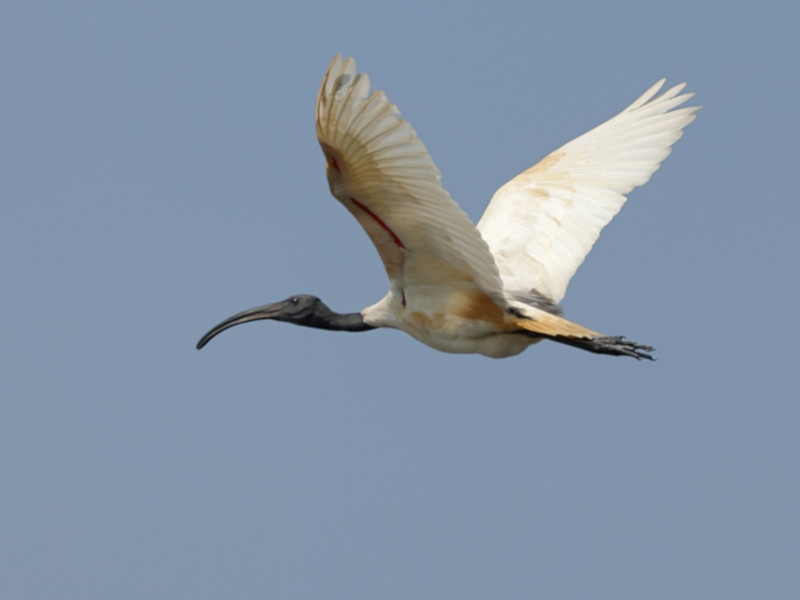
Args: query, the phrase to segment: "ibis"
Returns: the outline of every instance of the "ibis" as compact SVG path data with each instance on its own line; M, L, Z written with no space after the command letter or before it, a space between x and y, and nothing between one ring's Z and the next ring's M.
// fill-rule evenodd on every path
M604 228L625 203L627 194L650 179L700 107L683 106L691 96L681 83L660 93L665 81L659 81L619 114L557 149L498 189L476 226L442 186L440 173L415 131L381 90L370 93L370 81L366 73L357 73L354 60L335 55L325 74L316 100L316 131L325 159L330 192L356 218L376 248L389 278L389 291L380 301L356 313L336 313L315 296L303 294L241 312L212 327L197 343L198 350L223 330L251 321L269 319L322 329L358 332L381 328L400 329L432 348L450 353L476 353L495 358L509 357L542 340L551 340L596 353L650 359L653 348L618 336L607 336L565 319L559 306L571 279Z

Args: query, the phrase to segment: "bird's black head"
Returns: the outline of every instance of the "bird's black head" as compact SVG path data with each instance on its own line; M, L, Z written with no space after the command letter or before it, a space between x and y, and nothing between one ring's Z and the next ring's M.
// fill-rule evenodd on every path
M277 303L263 306L253 310L264 310L264 312L269 312L276 313L272 316L266 316L262 318L271 318L275 320L296 323L294 324L307 325L312 324L316 316L321 314L330 313L330 309L316 296L305 294L298 294Z
M251 321L269 319L287 322L310 327L337 330L361 331L373 328L364 323L360 313L343 314L335 313L317 297L305 294L299 294L282 301L253 308L237 314L218 324L204 335L197 344L197 349L201 349L214 337L223 331L237 325Z

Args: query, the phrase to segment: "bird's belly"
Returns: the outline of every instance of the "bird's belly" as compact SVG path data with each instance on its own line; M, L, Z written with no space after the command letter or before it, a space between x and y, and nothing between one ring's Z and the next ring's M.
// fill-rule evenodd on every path
M450 282L446 285L419 285L393 288L382 300L362 311L365 322L375 327L390 327L404 331L419 341L437 350L450 353L477 353L496 359L516 355L538 340L520 332L515 320L471 282Z
M475 353L494 358L502 358L519 354L537 340L528 336L515 333L499 332L494 324L479 320L470 320L451 315L431 315L411 312L402 319L401 329L419 341L437 350L450 353Z

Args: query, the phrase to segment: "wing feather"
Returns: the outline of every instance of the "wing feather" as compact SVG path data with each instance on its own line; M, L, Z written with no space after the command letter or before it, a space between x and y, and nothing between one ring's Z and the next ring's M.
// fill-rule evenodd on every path
M511 180L496 192L477 227L489 245L498 267L505 291L510 297L523 298L534 292L557 304L563 298L570 280L594 244L603 228L618 212L632 189L647 182L671 151L671 146L681 137L683 128L695 118L694 114L700 107L678 108L694 94L680 94L686 84L677 85L655 98L664 83L663 78L618 115L556 150L532 167Z
M353 59L342 60L338 54L332 61L322 81L316 107L317 134L327 161L328 180L332 194L359 220L378 250L392 282L402 287L416 283L433 284L451 281L470 281L495 300L502 303L502 286L497 269L488 247L471 221L441 186L439 172L411 125L400 117L396 105L390 104L382 90L370 94L370 82L366 73L357 74Z

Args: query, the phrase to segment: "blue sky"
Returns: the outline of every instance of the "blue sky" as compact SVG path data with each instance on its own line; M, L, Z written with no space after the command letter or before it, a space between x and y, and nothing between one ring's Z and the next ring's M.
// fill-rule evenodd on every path
M798 595L800 410L796 397L797 203L797 9L770 3L675 2L653 6L644 3L228 2L11 2L0 7L0 271L2 278L0 340L0 597L17 599L238 598L774 598ZM496 188L558 146L615 114L661 77L686 82L704 108L651 182L634 192L573 280L563 306L572 321L657 346L657 363L602 357L546 342L505 361L437 353L399 332L332 333L267 322L232 329L198 353L193 345L209 327L239 310L302 292L318 294L335 310L356 311L382 297L388 285L377 255L358 225L329 195L312 119L315 96L325 68L336 51L352 56L413 124L443 173L443 184L475 221Z

